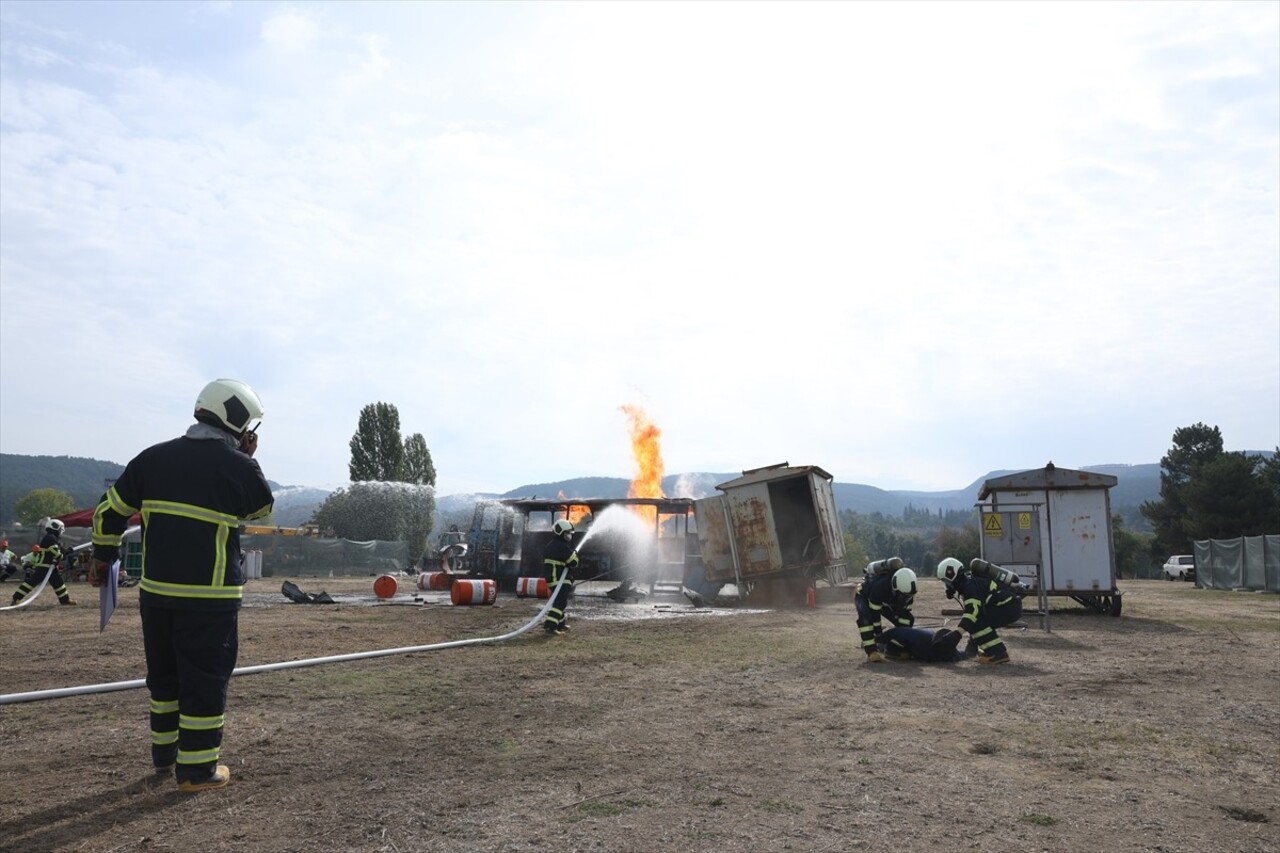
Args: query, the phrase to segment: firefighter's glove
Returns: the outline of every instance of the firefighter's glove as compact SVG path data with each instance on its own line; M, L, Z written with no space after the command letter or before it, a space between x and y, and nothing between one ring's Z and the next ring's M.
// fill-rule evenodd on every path
M1032 589L1028 584L1019 583L1014 585L1013 590L1014 594L1021 598L1026 596L1031 593Z
M566 561L566 566L572 568L577 567L579 563L578 551L574 550Z
M88 570L88 581L92 587L106 587L110 574L109 569L109 565L103 561L98 559L93 559Z

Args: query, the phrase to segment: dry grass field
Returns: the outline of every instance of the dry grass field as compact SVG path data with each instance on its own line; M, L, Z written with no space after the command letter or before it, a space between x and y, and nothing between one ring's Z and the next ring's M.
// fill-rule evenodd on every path
M1144 851L1166 853L1278 853L1280 842L1280 597L1210 591L1162 581L1122 581L1124 616L1100 616L1056 599L1049 633L1030 615L1025 629L1005 630L1013 664L863 663L849 601L798 609L692 608L685 599L652 597L625 606L585 592L571 604L572 634L547 638L539 629L507 640L247 675L232 679L223 754L234 780L223 790L187 796L149 770L146 690L133 689L0 705L0 849L17 851L815 851ZM291 605L276 578L252 581L241 617L241 666L501 636L529 622L543 602L504 594L491 606L453 607L441 593L417 603L408 577L392 603L375 603L371 578L297 581L305 591L335 594L339 605ZM136 590L122 590L120 609L101 635L92 590L76 583L79 608L58 608L48 593L23 610L0 612L0 694L135 680L144 676ZM921 624L940 626L950 605L930 580L916 603Z

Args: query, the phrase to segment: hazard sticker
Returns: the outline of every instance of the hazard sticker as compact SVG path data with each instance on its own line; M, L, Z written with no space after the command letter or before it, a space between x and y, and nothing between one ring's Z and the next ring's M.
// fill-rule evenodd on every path
M983 522L984 534L989 537L1004 537L1003 524L1003 518L1001 514L992 513L986 515Z
M1020 530L1027 530L1031 529L1031 513L1027 512L1023 512L1018 514L1018 526Z

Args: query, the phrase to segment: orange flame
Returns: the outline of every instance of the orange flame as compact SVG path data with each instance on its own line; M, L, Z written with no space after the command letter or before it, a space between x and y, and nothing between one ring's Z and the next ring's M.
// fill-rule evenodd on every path
M660 445L661 431L639 407L627 404L619 407L628 417L632 450L637 466L637 471L628 488L628 498L665 498L661 485L664 469ZM656 518L656 508L636 507L635 511L643 517L651 520Z
M587 506L579 505L569 505L567 512L567 519L576 527L582 518L590 514L590 510ZM557 498L567 500L567 497L561 489L558 493Z

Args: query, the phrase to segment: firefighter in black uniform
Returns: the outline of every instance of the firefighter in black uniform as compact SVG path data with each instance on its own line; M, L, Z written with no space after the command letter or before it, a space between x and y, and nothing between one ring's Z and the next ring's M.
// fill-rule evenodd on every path
M575 529L568 519L560 519L553 524L553 536L543 551L544 576L551 590L564 578L564 582L556 594L544 620L544 630L549 634L563 634L569 631L567 620L567 604L573 590L573 570L579 563L578 555L570 543Z
M228 683L236 663L238 648L238 617L244 581L239 535L239 521L265 517L273 507L273 496L257 462L251 458L257 447L257 422L263 415L262 403L254 390L239 380L220 379L208 384L197 397L194 423L183 436L142 450L129 464L95 510L93 525L94 560L90 580L96 587L106 583L107 567L117 558L122 536L131 515L141 511L144 534L139 600L149 687L152 760L158 772L167 773L175 767L179 791L193 792L222 787L228 783L231 771L219 762Z
M1011 624L1022 617L1022 597L1028 590L1013 573L980 560L974 560L967 569L958 559L948 557L938 563L937 576L944 582L947 598L958 597L966 610L959 623L960 629L968 633L980 664L1002 664L1010 662L1010 655L995 629Z
M869 662L879 662L887 655L893 659L907 660L912 656L899 641L890 638L882 655L878 646L882 634L881 619L887 620L892 627L913 627L915 619L911 609L917 589L917 577L912 569L904 567L897 557L870 564L854 598L857 622L862 648Z
M25 571L23 581L12 596L11 604L16 605L40 583L48 572L49 583L61 605L77 605L76 601L71 598L58 564L66 559L70 568L70 549L65 549L61 540L61 536L65 529L65 525L60 519L52 519L47 522L42 539L33 553L33 559Z

